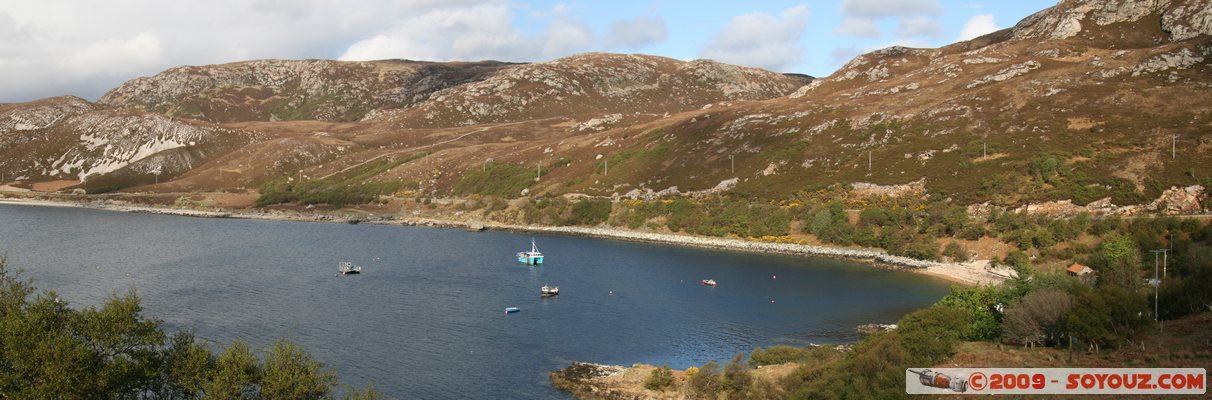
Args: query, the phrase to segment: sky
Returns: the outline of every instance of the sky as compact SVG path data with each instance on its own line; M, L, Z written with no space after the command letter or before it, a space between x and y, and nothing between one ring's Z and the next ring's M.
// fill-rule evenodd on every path
M1054 5L1056 0L925 0L697 1L641 0L635 1L521 0L0 0L0 102L18 102L59 95L75 95L92 101L124 81L181 65L204 65L263 58L367 60L398 58L429 61L484 60L539 62L588 51L652 54L685 60L704 58L777 71L827 76L856 55L887 46L937 47L1011 26L1032 13Z

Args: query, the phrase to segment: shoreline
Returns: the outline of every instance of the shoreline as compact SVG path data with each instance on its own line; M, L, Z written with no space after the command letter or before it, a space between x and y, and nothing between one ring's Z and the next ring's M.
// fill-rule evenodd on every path
M539 226L407 217L391 217L351 218L326 214L303 215L280 213L219 212L134 205L98 204L81 202L12 198L0 199L0 204L97 209L98 210L205 218L222 218L298 222L359 223L383 225L442 227L509 231L559 234L582 237L617 240L675 246L741 252L841 259L866 263L878 268L888 268L926 275L964 285L999 284L1008 277L985 270L983 261L960 264L918 260L910 258L890 255L881 249L848 248L814 245L764 242L735 238L724 238L665 233L641 232L615 228L564 226Z

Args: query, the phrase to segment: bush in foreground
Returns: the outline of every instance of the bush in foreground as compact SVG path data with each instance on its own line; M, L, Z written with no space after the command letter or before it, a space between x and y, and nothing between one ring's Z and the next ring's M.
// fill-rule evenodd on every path
M99 308L91 306L79 310L71 308L52 291L36 293L32 284L9 272L4 259L0 257L0 398L31 399L140 398L189 399L203 398L332 399L337 377L296 345L284 340L276 343L261 362L245 344L237 341L217 356L187 332L170 336L161 330L161 321L143 317L139 298L134 291L112 298ZM376 399L380 397L372 387L362 391L350 390L346 397L352 399Z

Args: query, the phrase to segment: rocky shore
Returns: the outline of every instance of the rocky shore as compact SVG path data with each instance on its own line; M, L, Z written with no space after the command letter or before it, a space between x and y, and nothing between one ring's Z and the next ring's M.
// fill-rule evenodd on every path
M643 232L615 228L517 225L475 221L444 220L416 217L399 217L392 215L352 217L320 213L252 212L221 212L94 202L68 202L12 198L0 200L0 204L15 204L49 206L64 206L116 211L207 218L229 218L286 221L351 223L459 228L478 230L486 229L559 234L690 247L759 253L835 258L868 262L877 266L893 268L929 275L966 285L999 284L1006 276L991 272L980 262L960 264L927 261L890 255L880 249L846 248L798 244L764 242L732 238L707 237L678 234Z
M672 379L669 386L657 389L646 388L646 381L658 367L646 364L638 364L628 367L578 362L574 362L567 367L549 374L552 386L557 389L565 391L582 400L632 400L636 399L659 400L703 399L702 393L697 393L686 383L697 369L685 370L671 370ZM801 365L796 363L780 364L763 366L748 370L752 379L772 383L784 378L794 372Z

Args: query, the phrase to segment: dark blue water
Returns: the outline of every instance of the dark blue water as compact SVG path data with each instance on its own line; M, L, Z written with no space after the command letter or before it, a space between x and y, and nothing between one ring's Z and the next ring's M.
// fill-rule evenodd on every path
M262 350L283 336L297 342L326 365L335 369L343 382L359 388L369 381L392 398L568 398L548 385L547 374L575 360L614 364L653 363L682 368L775 344L837 343L854 340L856 324L894 321L907 312L933 303L946 294L948 285L931 278L840 261L700 250L573 237L384 226L187 218L90 210L0 204L0 254L7 254L10 266L24 269L39 289L51 289L75 306L99 304L113 294L136 288L148 315L163 319L168 330L193 330L201 338L224 345L239 338ZM513 254L529 248L533 236L547 259L542 267L517 264ZM365 265L363 275L334 277L339 260ZM561 287L561 297L542 300L537 291L545 282ZM710 289L699 281L713 277L720 285ZM506 306L521 307L520 313L504 315Z

